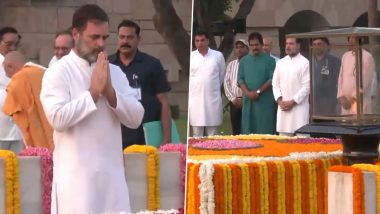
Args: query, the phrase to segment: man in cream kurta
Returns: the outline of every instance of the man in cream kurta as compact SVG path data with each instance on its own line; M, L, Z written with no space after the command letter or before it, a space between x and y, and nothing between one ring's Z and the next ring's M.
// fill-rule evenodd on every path
M338 81L338 86L337 97L341 105L341 114L357 114L356 79L356 55L355 51L351 50L343 53L341 64ZM362 49L362 66L363 88L363 113L371 113L371 86L374 74L375 74L375 64L373 56L366 50ZM355 45L357 37L349 37L350 44Z
M96 5L84 5L75 12L73 18L73 34L75 41L75 48L67 55L47 69L43 78L41 94L40 96L47 119L54 129L54 140L55 148L53 156L54 170L52 193L52 214L124 214L130 212L129 196L124 171L120 123L132 128L137 128L141 123L144 112L142 105L138 102L136 95L129 86L128 80L122 72L119 67L109 64L104 51L109 27L107 14ZM87 17L84 22L77 19Z
M193 128L193 137L199 137L204 136L204 128L207 135L214 135L218 134L218 126L221 125L223 116L222 113L222 106L221 87L224 81L225 69L225 61L221 52L213 50L208 47L208 40L207 35L203 32L197 32L195 35L195 44L198 48L191 53L191 57L189 97L189 116L190 124Z
M308 99L310 91L310 84L309 61L299 53L299 44L295 38L286 38L286 51L288 55L277 62L272 81L274 97L278 104L276 129L280 134L289 135L293 135L296 130L308 123L309 117L309 101Z

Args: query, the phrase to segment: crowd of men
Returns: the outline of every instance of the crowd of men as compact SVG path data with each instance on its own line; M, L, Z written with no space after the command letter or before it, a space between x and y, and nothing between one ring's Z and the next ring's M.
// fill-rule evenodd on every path
M53 176L51 213L130 213L129 197L125 177L122 150L128 146L135 144L145 144L143 124L152 121L161 121L163 136L162 144L171 143L171 114L168 97L168 93L171 89L160 61L154 57L139 50L140 36L140 27L131 20L123 20L118 26L117 44L118 48L115 53L109 56L105 53L106 41L109 36L109 18L105 11L97 5L89 4L79 7L75 12L69 30L58 32L55 38L54 54L47 68L38 64L29 62L24 54L17 50L21 40L21 34L13 27L0 28L0 149L7 149L19 153L23 148L38 147L46 148L53 152Z
M190 82L189 117L194 137L219 134L218 128L223 123L222 100L222 89L224 85L224 93L229 103L232 134L277 134L289 136L295 135L296 130L309 123L310 79L309 60L300 53L300 40L292 37L287 37L285 43L286 56L280 59L271 53L272 41L269 37L264 38L260 33L251 33L248 37L248 42L243 39L235 39L234 50L235 59L230 61L225 68L223 54L208 47L208 34L204 31L199 31L194 34L195 49L191 54ZM330 41L324 37L313 38L311 44L313 52L312 62L313 86L314 93L313 100L314 106L312 114L316 116L326 117L356 114L357 105L356 90L356 68L355 59L356 45L361 44L363 38L351 36L347 39L349 50L343 54L341 59L329 53ZM371 100L372 91L377 91L373 83L377 83L374 58L367 50L362 49L363 97L363 113L373 113L373 107ZM336 137L332 135L322 137Z

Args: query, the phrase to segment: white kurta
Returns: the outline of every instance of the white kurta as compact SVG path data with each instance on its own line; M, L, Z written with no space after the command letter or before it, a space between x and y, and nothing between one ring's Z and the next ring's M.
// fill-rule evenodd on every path
M67 55L47 69L43 78L42 87L40 98L48 120L54 129L54 137L55 149L53 154L54 170L52 198L52 214L80 214L89 213L94 214L115 213L126 213L130 212L129 196L124 171L120 122L131 128L137 128L142 121L144 110L142 106L135 97L135 93L130 88L127 79L118 66L110 65L111 80L116 93L117 101L117 108L110 107L105 97L101 97L95 104L89 92L92 71L95 65L89 65L87 61L77 56L76 52L72 51Z
M10 80L6 75L4 69L3 65L4 57L1 53L0 56L0 141L11 141L20 140L22 139L21 134L17 126L12 120L12 118L7 115L3 113L2 109L7 95L6 90L6 88Z
M310 84L309 61L300 54L299 54L292 58L287 56L281 59L277 62L272 81L274 97L275 97L276 102L280 96L284 101L293 100L297 103L290 111L282 111L278 106L277 115L277 123L276 127L278 132L293 133L299 128L308 123L309 117L309 102Z
M191 126L219 126L222 122L223 117L222 112L222 106L221 87L224 81L225 69L225 61L221 52L210 49L208 49L208 53L204 56L197 50L193 51L191 55L189 98L189 118Z
M58 61L58 58L55 56L53 56L50 61L48 65L48 67L52 66L54 63Z

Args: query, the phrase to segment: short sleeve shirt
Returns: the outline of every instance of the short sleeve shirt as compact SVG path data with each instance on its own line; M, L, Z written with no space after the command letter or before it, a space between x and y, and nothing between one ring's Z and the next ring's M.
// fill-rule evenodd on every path
M120 67L128 79L130 86L136 90L141 89L141 102L145 110L144 118L143 119L143 123L152 121L161 120L161 105L156 95L162 93L169 92L171 89L165 74L161 63L158 59L143 52L137 51L134 59L126 66L122 63L119 57L119 52L109 57L110 63L114 64ZM130 139L135 138L134 134L139 135L136 139L140 145L144 137L143 135L142 126L140 126L135 132L132 128L130 131L127 127L123 127L123 142L125 130L128 130L128 138Z

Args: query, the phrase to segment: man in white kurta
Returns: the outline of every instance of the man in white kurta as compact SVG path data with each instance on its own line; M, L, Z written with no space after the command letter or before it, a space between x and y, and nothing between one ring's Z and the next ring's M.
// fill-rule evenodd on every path
M278 104L276 129L280 134L287 135L293 135L296 130L308 123L309 117L309 102L310 84L309 61L299 53L299 45L295 38L286 38L286 51L288 55L277 62L272 81L274 97Z
M7 95L6 88L10 80L6 75L3 65L4 57L8 52L16 50L20 39L17 30L11 27L5 27L0 30L0 109L2 109ZM0 149L10 150L16 153L20 152L23 146L21 134L17 126L12 120L12 118L5 114L0 110Z
M207 135L214 135L218 134L218 126L221 125L223 116L222 113L222 106L221 87L224 81L225 69L225 61L221 52L208 48L208 37L202 32L195 36L195 44L198 49L191 53L190 79L189 96L189 116L190 124L193 129L193 137L200 137L205 135L204 130L206 130Z
M357 114L356 73L356 52L351 50L344 53L342 57L341 65L340 70L338 81L338 86L337 97L341 105L341 114ZM375 72L375 64L373 56L366 50L362 49L362 66L363 88L363 113L371 113L371 86ZM349 42L354 45L356 37L350 37Z
M52 214L66 214L70 213L81 214L122 214L130 212L129 196L124 171L120 123L132 128L137 128L141 123L144 112L142 105L138 102L136 95L130 87L127 79L119 67L109 64L103 51L105 40L108 36L108 18L104 11L95 5L86 5L79 8L74 14L73 23L77 14L95 13L93 17L85 22L85 26L77 26L73 24L73 33L75 41L75 48L67 55L47 69L43 78L41 94L40 96L47 119L54 129L54 139L55 149L53 155L54 171L52 193ZM117 103L109 101L109 90L112 86ZM95 82L103 78L107 80L106 90L98 90L97 85L103 85L103 81ZM101 13L99 20L92 18Z

